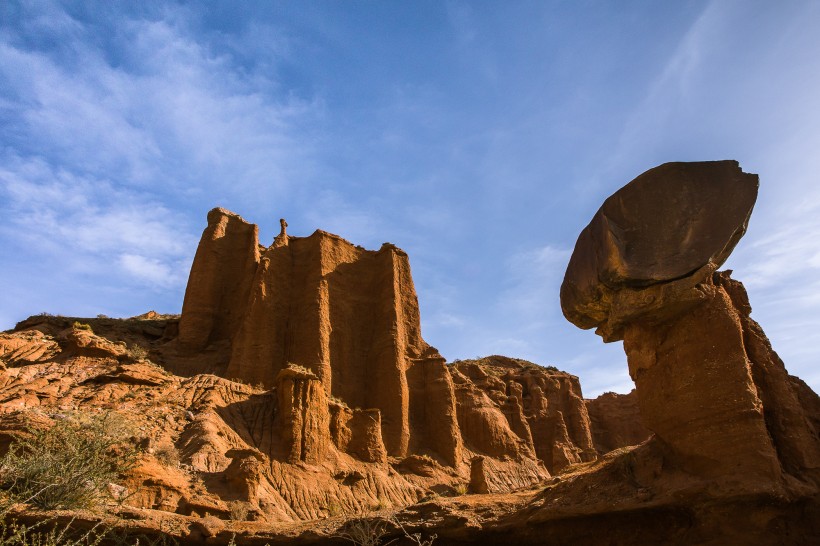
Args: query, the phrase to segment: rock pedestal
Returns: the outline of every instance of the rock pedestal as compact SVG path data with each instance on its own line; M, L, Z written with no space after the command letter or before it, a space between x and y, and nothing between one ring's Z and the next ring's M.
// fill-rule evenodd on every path
M757 175L743 173L735 161L695 163L670 163L651 169L608 198L579 237L561 288L561 306L567 319L581 328L592 328L608 342L623 339L631 376L635 383L642 422L665 447L670 460L689 472L745 491L778 489L783 483L784 473L815 480L820 460L820 441L781 362L760 328L749 316L751 309L741 284L731 279L728 272L716 273L744 233L757 195Z

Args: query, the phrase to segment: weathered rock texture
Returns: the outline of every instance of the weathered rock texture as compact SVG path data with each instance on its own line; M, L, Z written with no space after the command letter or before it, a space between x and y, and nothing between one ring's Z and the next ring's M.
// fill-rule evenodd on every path
M578 238L561 290L562 309L569 321L583 328L595 327L605 341L623 339L643 425L654 433L654 440L640 447L639 453L658 452L663 470L643 478L656 490L675 488L668 479L677 469L700 480L708 495L728 503L739 495L779 495L783 498L816 498L820 479L820 444L816 416L816 395L810 395L787 372L758 324L750 318L751 308L744 288L726 272L716 272L744 233L757 193L757 176L741 172L736 162L668 163L646 172L609 198ZM658 457L649 457L644 464L655 465ZM689 494L698 489L690 482Z
M605 393L594 399L585 400L589 416L594 445L599 454L604 454L618 448L637 445L648 439L652 433L643 425L638 404L635 390L626 395L609 392Z
M757 175L743 173L735 160L693 163L667 163L645 172L606 200L587 227L581 232L570 260L561 290L562 311L569 321L583 329L595 327L606 342L622 339L624 325L633 322L664 319L693 304L691 289L704 280L724 262L743 235L757 195L758 184Z
M208 213L208 225L203 234L195 256L183 304L178 340L181 347L189 352L200 352L210 344L231 339L240 325L244 316L253 277L260 259L258 244L258 227L245 221L239 216L220 208L215 208Z
M202 350L223 340L230 344L227 368L216 370L227 377L272 388L279 373L293 363L316 375L328 396L334 396L355 408L379 409L381 429L389 455L406 456L411 441L410 402L406 372L417 362L436 354L421 338L418 306L406 253L387 243L378 251L368 251L321 230L306 238L288 236L283 230L270 247L259 250L257 227L222 209L211 210L191 273L180 323L179 343L182 350ZM455 463L457 446L441 446L445 459ZM454 411L443 412L438 419L446 429L448 414L454 427Z
M523 360L494 355L480 360L465 360L454 363L453 368L459 412L459 424L467 446L479 446L482 452L501 456L522 453L535 453L551 472L558 472L572 464L594 460L597 456L593 445L588 414L582 395L578 378L554 368L544 368Z
M126 481L131 506L177 514L227 517L231 502L246 502L250 518L271 522L308 520L340 512L362 512L378 506L405 506L426 497L466 490L479 469L483 490L496 493L534 486L550 476L544 462L536 457L536 449L552 454L541 442L551 441L552 430L530 432L529 419L551 403L536 397L533 407L529 388L552 393L555 412L563 410L584 447L589 444L589 429L576 379L568 374L501 357L449 366L433 352L410 363L408 371L410 453L403 457L389 456L384 439L381 409L351 406L341 398L330 396L316 373L292 362L278 372L271 388L247 385L206 373L185 377L169 373L156 362L175 368L177 360L190 358L186 351L180 356L177 338L166 339L164 332L176 332L176 317L153 320L82 319L83 328L72 327L73 318L39 316L20 323L18 331L0 334L0 355L6 367L0 368L0 452L32 420L48 427L51 416L70 411L97 411L104 408L125 414L137 430L145 455ZM517 397L495 392L485 380L474 384L458 368L480 377L502 377L501 390L510 383ZM576 446L565 427L556 441L578 461L585 457L585 448ZM167 461L170 452L178 452L181 468ZM471 468L471 460L482 459L481 468ZM196 484L198 475L204 480L204 488Z

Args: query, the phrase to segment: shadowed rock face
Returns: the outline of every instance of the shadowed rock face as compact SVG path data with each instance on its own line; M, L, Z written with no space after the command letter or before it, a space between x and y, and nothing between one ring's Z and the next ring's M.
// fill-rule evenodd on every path
M636 392L634 390L625 395L610 392L604 393L595 399L585 400L589 418L595 448L600 454L604 454L620 447L638 445L647 439L651 434L643 424L638 405Z
M751 310L743 285L731 279L728 272L716 273L744 233L757 193L757 175L743 173L734 161L698 163L669 163L646 172L608 198L578 239L561 290L561 305L566 318L581 328L595 327L606 342L623 339L643 425L656 434L673 465L736 491L772 491L790 484L792 478L817 484L820 467L820 441L809 409L803 406L799 392L759 326L749 316Z
M596 327L606 342L623 338L623 324L642 315L654 314L669 302L643 297L641 290L649 286L665 284L692 276L698 281L722 265L746 230L746 226L757 196L758 175L743 173L735 160L691 163L667 163L647 171L609 197L579 236L561 288L561 304L564 315L570 322L583 329ZM679 299L675 293L664 299Z
M259 261L258 238L258 227L245 221L240 216L219 207L208 212L208 224L202 235L194 260L185 295L179 329L179 344L183 349L192 353L201 351L213 343L230 339L236 332L244 315L253 276Z

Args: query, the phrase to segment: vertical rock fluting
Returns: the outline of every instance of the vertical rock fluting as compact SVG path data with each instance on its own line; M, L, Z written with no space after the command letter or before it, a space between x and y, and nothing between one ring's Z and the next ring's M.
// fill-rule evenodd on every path
M338 236L318 231L309 237L297 238L283 235L263 254L254 279L246 316L233 342L232 356L226 372L229 377L270 386L275 375L291 361L312 371L321 381L326 391L354 407L379 409L385 446L392 455L405 456L409 442L408 391L405 373L411 358L417 357L427 346L421 338L416 297L405 252L387 244L375 252L356 247Z
M181 348L190 353L201 351L214 342L230 340L244 318L245 309L259 259L258 240L258 227L245 221L239 216L220 208L215 208L208 213L208 225L203 233L195 256L185 294L179 328L178 341Z
M389 457L428 456L466 476L472 457L485 456L483 472L491 492L532 485L550 475L535 452L553 453L552 446L541 445L557 436L532 427L551 423L531 421L534 392L540 388L545 418L564 412L567 422L560 440L573 457L562 464L587 460L589 425L578 386L562 376L555 385L529 376L488 377L481 388L450 367L421 337L418 303L406 253L387 242L377 251L368 251L337 236L319 230L307 237L289 237L281 220L282 230L269 247L258 247L256 228L220 208L212 212L194 266L181 321L179 346L190 348L186 370L194 373L196 350L207 353L213 369L231 379L268 388L277 402L273 429L253 433L269 440L263 445L251 445L276 461L295 464L348 461L340 452L358 461L383 465ZM507 395L508 383L519 390ZM231 236L239 248L230 250ZM243 299L242 303L229 301L229 296ZM196 332L198 324L209 333Z
M431 357L413 361L407 374L410 396L410 422L414 449L422 449L427 446L440 456L448 466L456 467L461 464L463 456L463 442L458 425L456 403L453 381L442 357Z
M667 449L668 457L687 471L744 490L768 490L781 484L784 472L800 479L816 480L820 457L818 437L783 366L759 326L749 318L750 308L743 287L726 273L715 273L745 232L757 194L758 176L742 172L735 161L665 164L641 175L608 199L578 238L561 290L561 304L566 318L581 328L594 328L607 342L623 339L643 423Z
M420 438L413 442L440 454L443 460L454 466L461 463L460 437L457 433L453 387L441 357L421 339L419 310L407 254L387 242L377 251L368 251L330 233L317 231L308 237L288 237L282 220L282 231L268 248L258 249L257 227L222 209L212 210L192 270L180 325L179 346L190 354L218 343L230 353L224 373L227 377L274 388L278 374L292 363L314 373L328 397L335 397L354 409L378 409L383 443L390 456L406 457L411 443L411 397L407 375L415 362L421 378L413 395L418 404L441 411L435 418L424 416L424 407L416 411L422 421L415 428ZM432 357L438 364L425 362Z
M284 460L293 463L304 462L315 464L322 462L327 454L330 442L329 416L325 392L318 377L310 371L296 367L289 367L280 371L276 380L277 409L275 426L280 436L279 446L283 450Z

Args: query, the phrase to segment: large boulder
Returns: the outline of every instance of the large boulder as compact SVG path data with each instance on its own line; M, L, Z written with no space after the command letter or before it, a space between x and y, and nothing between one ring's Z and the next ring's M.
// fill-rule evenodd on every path
M794 385L759 325L750 318L751 307L741 283L731 279L728 272L716 272L745 232L758 191L757 175L743 173L735 161L665 164L644 173L608 198L579 238L569 264L561 290L561 304L566 318L581 328L595 327L605 341L623 340L643 422L662 445L669 463L720 488L722 493L793 490L795 480L817 485L820 468L820 443L812 414L812 399Z
M646 171L607 199L578 238L561 287L561 304L564 315L570 322L583 329L596 327L607 342L623 339L623 324L641 315L657 313L670 300L681 300L676 291L653 291L653 298L643 297L641 290L649 286L666 284L689 278L699 282L723 264L746 230L747 223L756 199L758 187L757 175L742 172L736 160L687 163L667 163Z

